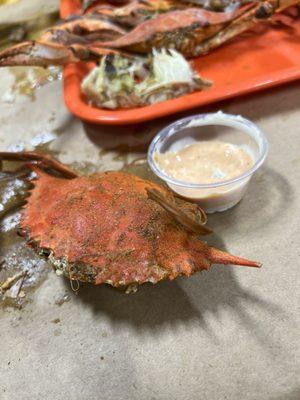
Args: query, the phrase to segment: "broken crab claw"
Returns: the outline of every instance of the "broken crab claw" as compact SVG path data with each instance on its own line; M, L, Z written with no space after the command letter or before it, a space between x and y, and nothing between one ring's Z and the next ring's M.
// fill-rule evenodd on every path
M97 62L101 57L111 54L121 54L125 57L127 57L127 53L121 53L112 49L106 49L91 45L85 45L75 44L67 46L58 44L39 41L28 41L6 49L0 52L0 67L13 66L35 66L46 67L52 65L64 65L70 63L75 63L81 61L93 61Z
M51 65L63 65L67 63L80 61L79 59L71 49L64 46L53 44L45 43L38 41L27 41L0 52L0 66L24 66L28 65L33 66L43 66L45 67Z

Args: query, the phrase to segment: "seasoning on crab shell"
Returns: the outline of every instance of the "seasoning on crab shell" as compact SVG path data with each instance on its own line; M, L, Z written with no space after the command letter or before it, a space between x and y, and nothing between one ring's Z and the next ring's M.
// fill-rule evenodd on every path
M232 264L259 267L257 262L247 260L210 247L199 239L199 234L206 234L212 232L205 226L206 218L203 212L198 206L177 198L167 189L154 183L123 172L108 172L79 177L66 167L50 157L35 153L24 153L0 153L0 159L19 160L37 159L43 167L50 167L61 174L64 178L50 175L37 166L31 165L37 176L23 212L21 226L30 246L41 255L45 254L56 270L60 270L71 279L97 284L108 283L115 287L137 285L147 282L156 283L165 279L172 280L181 275L189 276L197 271L208 270L212 263Z

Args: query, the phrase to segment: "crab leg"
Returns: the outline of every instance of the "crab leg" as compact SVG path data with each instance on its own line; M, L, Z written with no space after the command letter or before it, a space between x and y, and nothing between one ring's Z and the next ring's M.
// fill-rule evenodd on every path
M0 67L9 66L27 66L25 65L36 66L61 65L71 62L75 62L80 61L73 51L66 47L60 45L45 43L37 41L29 41L17 45L0 52Z
M46 67L50 65L64 65L70 63L82 61L93 61L98 62L101 57L106 55L120 53L112 49L107 49L91 45L74 44L69 46L38 41L29 41L17 45L0 52L0 67L15 66L37 66ZM131 57L124 52L121 54L125 57Z
M283 0L278 3L271 0L271 1L262 2L262 3L258 5L249 12L238 18L222 30L215 35L209 38L199 45L196 50L195 55L199 55L208 53L211 50L218 47L229 40L243 32L251 28L263 20L267 20L271 18L275 12L279 12L288 7L292 5L299 4L299 0Z
M94 60L97 61L104 55L110 54L116 52L91 46L95 41L104 40L112 40L124 35L126 31L108 21L90 17L79 17L75 19L49 29L44 33L38 41L27 41L0 52L0 66L22 66L26 65L37 66L60 65L73 62Z
M114 41L97 43L99 46L118 49L123 49L140 53L147 53L151 51L153 47L158 48L174 48L182 53L186 56L194 56L198 47L206 38L211 37L220 31L234 19L241 15L244 11L238 10L228 13L218 13L196 8L187 8L189 9L173 11L160 15L139 25L129 33Z
M40 40L47 43L52 42L67 45L76 43L83 44L90 43L96 40L114 40L127 33L125 30L115 25L109 21L107 21L91 16L80 17L53 27L49 29L41 36Z
M212 230L209 228L204 226L204 224L200 222L197 222L195 218L190 217L187 213L182 210L160 193L156 190L147 188L147 193L149 198L157 203L167 211L182 225L189 230L197 234L206 235L212 233Z
M0 160L15 161L27 161L31 162L35 161L40 163L43 167L48 168L60 173L63 177L71 179L79 176L73 171L65 165L60 162L49 155L33 152L0 152Z

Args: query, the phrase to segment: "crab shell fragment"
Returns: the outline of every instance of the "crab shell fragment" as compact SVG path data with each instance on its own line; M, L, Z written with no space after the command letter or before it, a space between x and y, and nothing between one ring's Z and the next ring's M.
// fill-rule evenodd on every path
M230 255L225 252L212 248L199 240L199 233L205 234L211 231L203 225L203 211L195 205L175 197L168 189L154 183L123 172L108 172L68 179L64 179L50 175L32 166L38 177L33 181L34 185L23 211L21 223L21 233L26 236L28 243L41 255L46 256L55 269L72 279L97 284L107 283L115 287L135 287L146 282L156 283L165 279L172 280L181 275L189 276L197 271L208 270L212 263L231 264L259 267L258 263Z

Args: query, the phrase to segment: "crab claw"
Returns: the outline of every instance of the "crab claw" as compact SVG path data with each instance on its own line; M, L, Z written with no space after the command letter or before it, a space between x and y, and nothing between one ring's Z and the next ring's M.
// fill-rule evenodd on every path
M124 52L120 52L112 49L107 49L92 45L88 45L74 44L69 46L38 41L28 41L9 48L1 52L0 53L0 67L15 66L35 66L46 67L50 65L64 65L68 63L72 63L81 61L94 61L98 62L101 57L111 54L121 54L125 57L130 57L130 55Z
M79 61L78 57L72 48L59 45L46 43L38 41L27 41L0 52L0 67L11 66L41 66L43 67L51 65L63 65L67 63Z
M16 162L24 161L28 163L28 167L36 172L38 170L31 164L34 162L39 163L39 167L49 168L61 174L65 178L70 178L68 179L76 178L77 174L68 167L52 157L46 154L27 151L29 152L0 152L0 160L13 161L18 161Z

